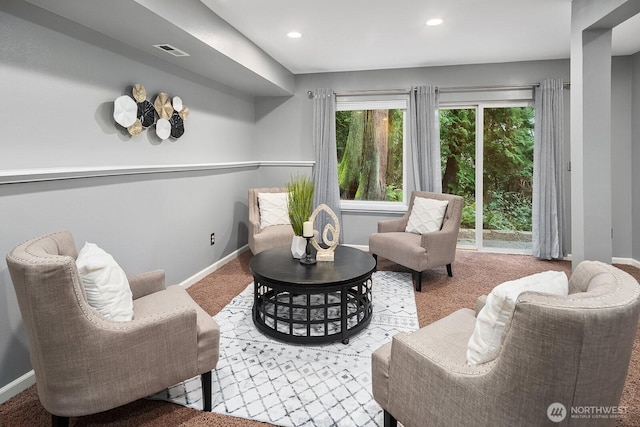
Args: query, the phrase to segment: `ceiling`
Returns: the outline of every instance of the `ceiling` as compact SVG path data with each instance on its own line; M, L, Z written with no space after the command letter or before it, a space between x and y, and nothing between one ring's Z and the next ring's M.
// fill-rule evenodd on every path
M121 0L116 3L94 0L3 0L5 10L76 37L81 33L98 35L114 43L114 50L135 50L213 81L255 95L287 95L293 92L295 74L538 60L570 58L571 0L404 0L400 2L373 0ZM640 14L613 29L614 55L629 55L640 51ZM189 53L188 57L177 58L152 46L160 43L167 43ZM441 26L426 26L426 20L437 17L445 20ZM303 33L299 39L287 38L286 33L293 30Z
M398 2L375 0L268 0L200 0L206 5L288 69L295 74L324 72L379 69L568 58L570 51L571 0L405 0ZM625 25L614 32L615 53L625 55L640 51L640 19L633 25ZM425 25L430 18L443 18L443 24L435 27ZM285 34L293 29L304 35L298 39L288 39Z

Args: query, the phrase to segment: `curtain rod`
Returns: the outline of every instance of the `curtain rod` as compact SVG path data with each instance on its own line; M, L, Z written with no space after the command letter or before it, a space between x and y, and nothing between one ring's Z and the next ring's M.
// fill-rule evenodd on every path
M364 90L342 91L335 91L333 92L335 96L353 96L376 95L386 95L409 94L412 89L383 89L381 90ZM313 90L308 90L307 94L309 98L313 98L314 94Z
M436 91L440 93L476 92L493 90L494 91L528 90L532 90L536 87L540 86L540 83L530 83L532 84L512 85L498 85L476 86L464 86L436 87ZM334 91L334 95L339 96L352 96L375 95L385 95L406 94L410 93L412 89L385 89L381 90L365 90L343 91ZM570 82L563 82L563 89L570 89ZM308 98L313 98L314 92L310 90L307 92Z
M468 86L446 87L440 87L435 89L441 93L471 92L494 90L492 91L528 90L532 90L536 87L540 87L540 83L530 83L532 84L512 85L500 85L478 86ZM563 89L570 89L570 82L563 82Z

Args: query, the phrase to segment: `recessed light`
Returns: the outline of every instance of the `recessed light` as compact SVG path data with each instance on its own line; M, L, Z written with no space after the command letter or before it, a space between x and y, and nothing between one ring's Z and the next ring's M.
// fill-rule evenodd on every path
M286 34L290 38L298 38L302 37L302 34L300 32L294 31L292 31Z
M435 18L428 20L426 23L426 25L431 26L437 26L442 24L443 22L443 20L439 18Z

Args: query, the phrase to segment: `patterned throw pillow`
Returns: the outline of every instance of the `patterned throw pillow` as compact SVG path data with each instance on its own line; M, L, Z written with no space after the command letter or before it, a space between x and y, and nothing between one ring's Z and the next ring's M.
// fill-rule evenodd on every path
M260 225L261 229L275 225L283 225L290 224L290 221L288 213L288 193L285 192L281 193L258 193L258 203L260 214Z
M413 206L405 231L418 234L429 233L441 230L443 220L448 204L448 200L440 200L427 198L415 197Z

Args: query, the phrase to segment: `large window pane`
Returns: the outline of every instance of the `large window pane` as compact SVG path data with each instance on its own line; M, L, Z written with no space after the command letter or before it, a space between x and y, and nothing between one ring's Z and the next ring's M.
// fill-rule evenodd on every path
M338 175L341 200L396 201L403 201L403 161L404 109L360 109L360 110L336 111L336 134L338 165Z
M483 242L485 247L521 249L531 249L533 153L534 111L533 107L510 107L506 108L484 108L484 151L483 192L484 205L483 220Z
M458 241L460 245L476 246L475 229L476 207L475 196L476 180L475 176L476 164L475 158L476 142L476 108L468 108L444 109L440 108L440 123L442 182L443 193L455 194L464 197L464 204Z

